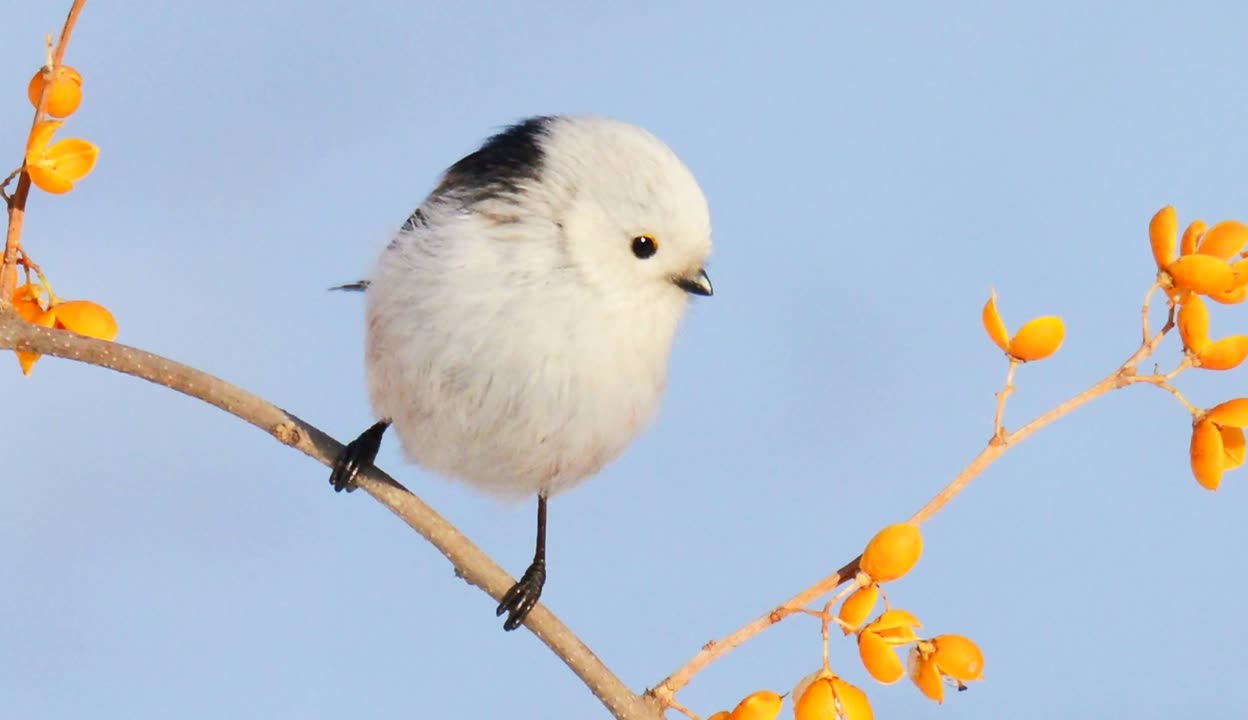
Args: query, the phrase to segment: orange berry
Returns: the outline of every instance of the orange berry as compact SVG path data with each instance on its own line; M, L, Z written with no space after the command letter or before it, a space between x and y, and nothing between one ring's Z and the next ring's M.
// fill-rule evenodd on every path
M1224 292L1211 294L1207 297L1221 304L1231 305L1240 303L1248 298L1248 285L1243 285Z
M1199 484L1209 490L1218 490L1224 470L1224 450L1222 436L1217 426L1206 417L1194 425L1190 448L1190 460L1193 473Z
M831 682L833 693L840 709L841 717L845 720L873 720L873 711L866 695L861 689L839 678L833 678Z
M13 293L11 301L15 309L22 318L28 322L34 322L34 318L44 311L41 301L42 285L27 283L16 288Z
M1178 313L1177 321L1180 334L1185 348L1194 352L1198 352L1210 343L1209 332L1209 316L1207 308L1199 296L1191 294L1182 304Z
M1227 471L1235 469L1244 464L1246 452L1245 435L1243 429L1232 427L1218 427L1223 440L1223 470Z
M839 714L836 707L836 699L833 691L830 677L816 673L813 677L807 678L800 682L794 692L795 701L794 708L795 720L839 720Z
M79 334L110 341L114 340L118 333L118 326L111 312L99 304L86 300L75 300L60 303L55 306L57 326Z
M1231 220L1218 223L1208 230L1198 245L1197 253L1215 257L1228 261L1242 251L1245 245L1248 245L1248 227L1240 222Z
M1195 220L1186 228L1180 243L1180 256L1187 255L1196 253L1198 244L1201 238L1207 230L1207 224L1200 220Z
M841 629L846 636L859 627L872 612L878 600L879 588L874 582L867 585L860 587L846 598L841 607L838 617L844 624Z
M922 627L920 621L910 612L900 609L893 608L887 610L876 619L863 628L862 633L871 633L877 635L886 642L892 645L897 645L915 642L919 639L914 629Z
M46 112L53 117L67 117L77 109L82 99L82 76L71 66L60 65L53 72L53 78L48 90ZM33 106L37 108L45 83L45 69L41 68L31 79L28 85L28 97Z
M1226 426L1242 428L1248 427L1248 398L1237 398L1222 403L1210 409L1206 415L1207 419L1221 426Z
M981 650L972 640L960 635L940 635L930 641L934 649L932 659L941 673L961 682L968 682L982 679L984 660Z
M905 669L893 646L873 632L861 632L858 638L858 646L861 662L874 679L883 684L892 684L905 675Z
M87 141L77 138L64 139L50 145L54 133L63 125L63 121L42 121L33 127L27 141L24 170L36 186L48 193L57 194L68 192L76 182L91 172L98 158L98 147Z
M1166 206L1157 212L1150 222L1149 229L1151 248L1158 268L1164 268L1175 259L1175 255L1177 240L1177 216L1175 210L1172 206Z
M996 295L994 291L981 311L981 320L984 327L991 340L1004 352L1009 352L1009 344L1010 340L1007 329L996 306Z
M917 526L910 523L899 523L885 528L875 535L864 550L859 568L877 582L887 582L898 579L908 573L920 558L923 547L922 537Z
M1234 275L1229 264L1225 261L1209 255L1196 254L1182 256L1165 269L1170 276L1176 289L1188 290L1204 295L1224 293L1233 289L1235 281Z
M41 357L40 353L17 351L16 354L24 376L30 375L34 365ZM28 318L28 322L45 327L52 327L57 319L54 310L41 311L32 318Z
M1208 345L1196 353L1201 368L1218 371L1233 369L1242 363L1248 355L1248 336L1239 335L1224 338Z
M924 695L938 703L943 703L944 687L939 670L932 658L933 651L929 643L921 643L910 651L908 659L908 674L912 681Z
M1009 344L1009 355L1024 362L1044 359L1055 353L1060 347L1064 338L1064 324L1060 317L1048 316L1032 319L1021 327Z
M731 720L774 720L779 714L783 700L779 694L770 691L762 690L748 696L739 703L729 716Z
M825 671L819 671L801 680L793 691L795 720L873 720L873 712L866 696L860 689Z
M707 720L730 720L730 713L727 711L719 711L708 717Z

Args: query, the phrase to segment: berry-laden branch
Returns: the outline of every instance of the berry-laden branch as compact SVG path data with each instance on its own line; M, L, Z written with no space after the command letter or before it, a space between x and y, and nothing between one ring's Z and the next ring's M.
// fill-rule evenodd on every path
M992 293L982 312L983 327L1009 360L1005 386L997 393L993 431L984 449L908 521L915 528L940 511L1002 454L1035 433L1109 392L1135 384L1149 384L1173 395L1193 417L1192 470L1198 481L1208 489L1217 489L1223 473L1246 462L1244 428L1248 427L1248 398L1238 398L1202 412L1168 382L1189 368L1232 369L1248 359L1248 336L1234 336L1213 341L1208 336L1208 314L1201 298L1202 293L1225 305L1243 302L1248 296L1248 226L1230 220L1209 228L1201 221L1192 222L1178 246L1177 224L1172 206L1159 210L1148 229L1157 263L1157 282L1147 291L1141 310L1143 329L1140 346L1108 376L1011 433L1002 422L1018 366L1055 354L1066 333L1060 317L1035 317L1011 337L996 308L996 293ZM827 674L826 636L830 605L848 593L844 590L819 611L806 607L850 579L857 581L850 589L870 590L871 577L860 570L863 554L722 639L708 641L695 656L648 692L666 708L673 706L675 695L704 668L776 623L794 614L821 616L825 640L825 665L819 672ZM920 673L911 677L931 697L940 683L939 675L922 676L923 664L942 655L947 661L956 645L963 657L975 655L975 670L962 673L976 678L983 665L977 649L962 636L944 636L928 641L916 641L915 658L919 659ZM1177 326L1183 340L1184 360L1169 373L1139 374L1138 370ZM1166 323L1154 334L1149 326L1152 298L1160 288L1168 298ZM804 719L799 691L793 691L798 720ZM859 631L861 652L868 669L872 671ZM862 612L868 614L876 599L872 593Z
M82 362L125 373L172 389L215 406L251 424L328 467L344 446L321 430L256 395L199 370L141 349L27 323L10 308L0 306L0 349L34 352ZM359 486L434 546L453 564L457 575L499 601L514 582L510 575L443 517L383 471L372 467L359 476ZM616 718L632 720L658 720L662 716L652 702L634 693L559 619L539 603L524 623L583 681Z
M19 172L17 185L13 195L7 198L8 219L3 258L0 264L0 302L8 301L16 287L18 255L27 201L31 185L30 175L25 172L24 164ZM50 78L56 67L61 65L72 33L86 0L74 0L68 14L55 48L50 52L49 65L44 69L45 77ZM46 113L51 83L45 83L38 102L32 124L32 130L46 119Z

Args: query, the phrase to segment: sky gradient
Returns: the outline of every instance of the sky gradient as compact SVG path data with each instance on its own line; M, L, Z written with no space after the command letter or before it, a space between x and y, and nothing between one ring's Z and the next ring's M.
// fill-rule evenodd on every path
M1140 303L1155 273L1145 231L1153 211L1174 203L1181 219L1247 219L1243 3L798 3L766 12L749 3L412 3L395 0L162 3L88 3L66 58L85 76L85 102L63 133L100 145L99 166L70 196L32 196L24 242L62 296L94 298L116 312L123 341L183 361L258 393L346 441L370 423L362 369L362 299L324 290L358 278L446 167L500 127L535 113L596 112L638 123L667 141L700 178L713 212L715 297L695 302L676 344L662 415L616 464L551 504L548 605L635 689L656 683L698 650L842 565L881 526L907 518L984 447L1007 363L981 330L978 312L993 287L1011 329L1035 315L1063 315L1068 338L1055 358L1020 369L1005 423L1014 428L1111 372L1138 344ZM580 718L605 716L596 699L529 633L502 633L490 599L456 579L443 557L367 496L332 493L327 470L232 417L168 390L110 372L47 357L28 379L0 357L5 455L0 480L0 718ZM1241 717L1248 698L1242 654L1248 631L1244 472L1230 474L1217 495L1198 488L1188 469L1189 416L1165 393L1139 386L1105 397L1017 446L924 528L928 548L916 571L889 589L893 603L916 612L930 633L966 633L984 648L987 680L935 706L906 682L880 688L864 674L851 641L833 641L832 666L869 693L878 718ZM705 716L762 687L784 692L821 662L818 622L796 617L701 673L679 698ZM391 437L378 461L517 575L531 556L532 506L501 504L404 464ZM10 3L0 46L0 151L16 165L31 118L24 85L41 62L43 33L59 31L68 2ZM1182 375L1178 386L1200 407L1248 394L1244 371ZM1245 332L1246 309L1213 307L1214 336ZM1157 355L1164 368L1180 358L1175 342Z

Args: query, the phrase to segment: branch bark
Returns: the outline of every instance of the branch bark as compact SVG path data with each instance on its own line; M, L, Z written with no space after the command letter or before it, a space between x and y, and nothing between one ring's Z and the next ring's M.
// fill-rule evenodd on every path
M0 350L20 350L54 356L114 370L153 382L211 404L247 422L328 467L344 446L316 427L256 395L199 370L137 348L25 323L8 304L0 300ZM386 473L372 467L359 476L359 486L439 550L450 561L458 575L498 601L515 580L448 521ZM661 720L661 712L654 702L631 691L567 626L539 603L524 624L580 678L616 718L623 720Z

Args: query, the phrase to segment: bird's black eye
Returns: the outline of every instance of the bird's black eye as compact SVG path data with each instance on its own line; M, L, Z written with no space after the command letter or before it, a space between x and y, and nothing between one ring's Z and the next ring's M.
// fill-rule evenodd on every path
M657 241L653 237L644 235L633 238L631 246L632 251L635 256L640 259L645 259L654 255L658 249Z

